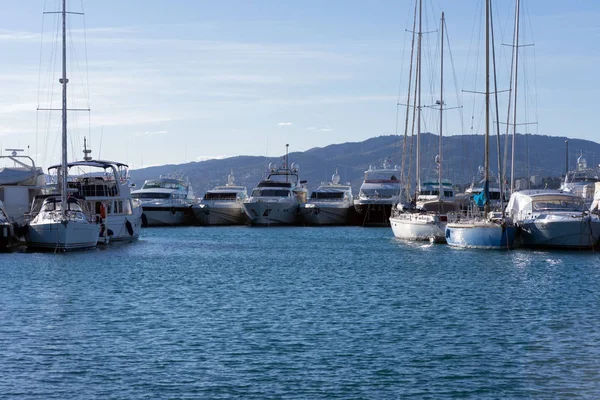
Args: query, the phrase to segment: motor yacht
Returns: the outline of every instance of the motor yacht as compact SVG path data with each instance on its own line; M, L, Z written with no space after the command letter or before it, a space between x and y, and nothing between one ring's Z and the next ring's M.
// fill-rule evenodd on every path
M41 194L46 184L46 179L42 168L36 166L34 160L30 157L23 154L24 149L6 149L11 154L0 157L0 196L0 200L4 205L5 213L12 222L20 225L24 225L24 215L30 211L34 197Z
M353 202L352 187L348 184L339 184L340 178L337 170L330 183L323 184L311 193L310 199L305 203L300 206L300 213L304 224L311 225L344 225L348 223L350 218L350 214L354 206Z
M90 209L101 226L99 243L108 243L112 241L134 240L138 238L142 224L142 208L140 200L131 198L129 170L128 165L118 162L102 160L93 160L90 155L91 150L87 149L84 141L84 160L73 162L67 164L69 171L70 177L67 183L68 193L84 200L86 209ZM54 172L61 166L57 165L48 168L49 173Z
M577 160L577 169L573 171L569 171L565 176L565 178L559 189L564 192L571 193L584 199L586 205L590 206L594 198L595 187L595 183L600 181L600 171L596 169L588 167L586 158L581 154Z
M192 209L197 223L201 225L242 225L246 223L247 219L246 212L244 211L243 202L248 198L246 186L239 186L235 184L235 178L232 170L227 179L227 184L223 186L217 186L213 189L206 192L199 204L194 205Z
M146 180L141 189L132 191L130 196L134 199L139 199L142 205L144 222L149 226L166 226L187 225L192 223L194 218L192 208L196 201L192 188L189 182L182 179L170 177L161 177L158 179Z
M582 197L575 194L561 191L544 189L545 190L526 190L513 193L507 206L506 212L513 220L517 228L516 239L518 244L525 247L538 247L572 249L591 248L596 246L600 237L600 219L597 215L590 212Z
M389 226L389 219L391 215L392 206L398 203L400 199L401 185L399 178L400 171L397 166L392 167L390 161L386 160L383 164L382 168L376 168L372 165L365 171L364 180L359 191L358 197L354 199L354 205L360 225L367 226Z
M273 162L269 166L269 173L266 179L259 182L256 188L254 188L250 196L243 204L244 210L251 225L260 225L264 226L281 225L291 225L299 223L299 206L307 201L308 193L306 186L306 181L300 181L298 175L298 165L293 163L288 168L288 156L286 151L285 161L282 167L277 167Z

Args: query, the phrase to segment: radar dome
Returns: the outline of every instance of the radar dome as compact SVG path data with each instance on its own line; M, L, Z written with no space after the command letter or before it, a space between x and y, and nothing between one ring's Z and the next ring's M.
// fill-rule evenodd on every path
M295 162L294 161L291 165L291 170L295 171L296 173L299 169L299 165Z
M272 172L276 171L277 167L277 166L274 162L270 162L272 163L269 163L269 170L273 171Z
M332 183L337 185L340 181L340 177L337 170L336 170L335 174L332 175Z

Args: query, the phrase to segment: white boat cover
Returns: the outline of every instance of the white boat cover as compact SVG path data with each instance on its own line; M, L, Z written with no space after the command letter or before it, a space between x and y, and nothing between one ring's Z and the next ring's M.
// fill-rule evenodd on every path
M17 168L5 167L0 169L0 185L4 185L17 184L25 181L29 179L33 178L38 174L37 171L31 169Z

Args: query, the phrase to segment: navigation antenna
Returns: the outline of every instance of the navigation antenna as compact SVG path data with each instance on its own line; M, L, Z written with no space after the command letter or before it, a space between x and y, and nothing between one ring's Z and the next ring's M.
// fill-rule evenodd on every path
M87 149L87 141L85 136L84 139L84 149L83 151L84 155L83 159L86 161L91 161L92 159L91 155L90 155L92 151L91 149Z
M286 151L285 164L285 168L288 168L289 154L288 150L289 148L289 144L286 144ZM288 182L288 178L289 176L287 173L286 175L286 182Z

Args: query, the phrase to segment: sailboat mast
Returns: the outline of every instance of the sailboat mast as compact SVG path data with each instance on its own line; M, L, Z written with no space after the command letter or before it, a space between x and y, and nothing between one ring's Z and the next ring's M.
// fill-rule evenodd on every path
M485 200L484 209L486 216L489 211L489 137L490 115L490 43L489 32L490 26L489 22L490 10L490 0L486 0L486 75L485 106L486 107L485 114L485 141L484 164L484 202Z
M442 12L441 17L441 47L440 45L441 51L440 83L440 113L439 120L440 118L439 135L439 151L438 176L439 180L438 199L441 200L443 192L442 175L442 144L443 122L443 107L444 103L443 98L443 73L444 65L443 61L444 49L444 27L445 21L444 16L444 12Z
M421 123L421 80L422 60L421 62L422 54L422 0L419 0L419 19L418 40L417 63L417 86L418 90L417 95L417 134L416 157L416 177L417 197L420 193L421 188L420 169L420 145Z
M61 213L64 219L66 217L67 185L67 174L68 176L67 167L67 84L68 80L66 76L66 0L62 0L62 76L59 81L62 85L62 150L61 173Z
M515 157L516 131L517 121L516 117L517 109L517 96L518 82L517 78L518 74L518 66L519 44L519 36L520 14L520 1L516 0L515 23L514 43L515 61L514 92L514 96L513 129L512 144L511 155L511 194L514 190L514 167Z

